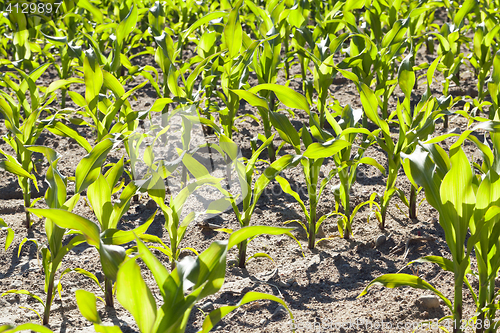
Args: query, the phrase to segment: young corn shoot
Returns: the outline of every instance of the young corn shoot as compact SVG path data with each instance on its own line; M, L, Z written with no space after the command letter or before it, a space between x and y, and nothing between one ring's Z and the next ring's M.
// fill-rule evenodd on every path
M291 196L299 203L307 222L307 226L301 221L288 221L284 223L297 222L302 225L308 236L308 249L314 249L317 243L323 239L316 241L316 235L322 223L330 216L336 214L336 212L324 215L318 219L316 210L321 196L325 187L336 173L337 169L332 169L324 179L319 182L320 169L323 164L325 158L333 156L351 144L343 139L332 139L322 143L318 142L313 142L313 137L304 124L299 135L286 116L278 113L272 113L271 118L275 127L283 140L292 145L300 159L303 173L306 181L309 203L308 209L297 192L293 191L288 181L279 175L275 178L280 184L283 191ZM312 124L311 128L321 139L318 117L311 116ZM301 151L301 141L305 148L304 152Z
M105 296L106 306L114 307L112 290L119 264L125 259L125 249L120 246L133 240L135 235L142 236L147 230L154 218L155 213L142 225L132 230L124 231L118 229L118 223L129 207L131 199L137 191L137 187L132 181L124 188L117 203L112 203L111 195L123 187L122 182L115 187L123 173L123 158L103 175L101 171L102 164L108 153L117 142L107 139L98 144L78 165L76 169L75 186L75 192L80 193L87 189L87 198L98 221L98 225L83 217L59 208L39 209L30 209L29 211L40 217L45 217L61 228L75 230L84 237L86 242L97 249L100 257L102 269L105 276ZM92 277L95 282L98 278ZM86 275L92 276L90 272Z
M16 174L23 193L23 197L25 208L31 207L31 185L33 184L38 192L37 182L33 173L34 169L32 158L32 152L25 147L34 145L45 127L50 124L53 118L49 117L41 121L42 112L50 109L49 106L55 98L55 90L74 82L80 82L80 79L62 80L55 81L47 88L38 87L35 82L47 69L51 65L47 63L37 68L28 74L16 68L21 77L9 72L5 74L1 80L16 94L17 102L8 92L0 91L0 112L3 116L8 133L3 138L16 154L12 156L0 149L0 154L4 156L7 160L0 160L0 168ZM26 227L31 228L30 214L26 210ZM29 92L30 101L25 96ZM14 80L20 81L18 85Z
M213 242L206 250L195 257L188 256L179 261L176 268L169 272L140 239L136 239L138 252L138 256L126 260L121 264L117 277L117 298L121 305L133 316L138 327L141 332L161 333L166 332L185 332L191 312L196 303L205 298L218 292L223 285L226 268L226 258L228 250L243 241L260 235L262 231L272 234L279 234L288 232L289 228L263 227L247 227L234 232L227 241ZM209 332L221 319L234 310L252 301L265 300L271 300L282 304L287 310L293 322L293 315L286 304L282 299L272 295L256 292L248 292L236 306L223 306L213 311L206 316L203 322L201 332ZM93 294L83 290L77 290L76 295L77 303L80 311L85 318L93 323L96 331L115 332L122 332L117 326L103 326L96 307L96 298ZM158 307L151 290L144 280L139 266L136 261L139 257L151 272L159 289L162 300L162 305Z
M264 141L262 145L252 154L251 158L245 161L241 161L236 154L238 148L235 143L225 136L221 135L220 140L220 146L223 151L230 156L233 165L238 175L238 179L241 191L242 209L238 207L237 196L226 190L222 186L218 185L218 189L223 193L229 202L233 209L241 228L248 227L258 201L268 184L274 179L284 170L298 165L299 159L291 155L285 155L280 158L267 167L254 183L254 177L256 173L255 166L262 151L272 142L274 135L267 139L261 137ZM243 240L238 245L239 249L238 260L238 266L244 268L247 261L247 245L249 240ZM287 235L294 238L288 231ZM267 253L262 255L268 257Z

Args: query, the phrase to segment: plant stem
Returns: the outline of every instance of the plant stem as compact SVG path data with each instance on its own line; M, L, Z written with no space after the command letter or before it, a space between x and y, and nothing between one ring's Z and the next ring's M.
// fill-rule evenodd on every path
M66 106L66 96L67 90L65 89L61 89L61 107L63 110Z
M387 209L388 208L387 205L383 205L382 203L381 208L381 214L382 220L380 224L379 223L379 227L382 231L383 230L385 229L385 225Z
M30 183L29 179L25 179L22 181L24 186L23 190L23 194L24 204L25 208L30 208L31 204L30 184ZM25 212L26 216L26 228L30 230L31 224L31 220L30 213L27 211Z
M309 232L309 240L308 247L309 249L313 249L315 248L316 238L316 202L311 197L310 211Z
M187 169L185 165L183 163L182 167L181 182L181 187L184 188L187 186Z
M238 266L241 268L245 268L246 262L247 241L248 240L243 240L239 245L239 250L238 261L239 259Z
M276 158L276 155L274 145L272 141L267 147L269 159L271 163L275 162ZM265 122L264 120L264 129L266 138L269 138L272 134L272 132L269 119L269 115L267 115L267 118ZM276 106L276 98L274 92L270 92L270 102L269 104L270 108L270 112L275 112ZM267 122L267 127L266 125Z
M289 26L290 25L285 25L285 36L284 40L285 62L285 72L286 80L289 80L290 76L290 67L289 63L286 58L289 51L289 40L288 36L290 35Z
M114 308L113 291L113 281L110 279L106 277L105 278L105 300L106 306Z
M477 319L478 324L480 321L482 325L476 326L476 333L483 333L484 331L484 323L483 325L485 318L485 313L483 312L481 312Z
M417 194L417 190L412 184L411 187L410 197L409 206L409 216L412 220L413 219L417 217L416 208Z
M454 297L453 312L453 333L462 333L461 326L462 322L463 298L462 293L464 273L455 273Z
M229 190L231 186L232 179L232 175L231 174L232 170L231 165L232 167L232 161L230 160L228 155L226 155L226 179L227 183L226 187L228 191Z
M53 299L54 279L54 275L52 274L51 273L50 278L49 285L48 285L46 302L44 310L43 320L42 324L44 325L48 325L49 323L51 304Z
M346 216L346 220L345 229L343 234L343 238L346 240L349 240L350 238L350 220L351 222L350 215L351 214L350 211L349 202L348 200L345 208L344 206L344 215ZM349 200L349 196L347 193L347 197Z

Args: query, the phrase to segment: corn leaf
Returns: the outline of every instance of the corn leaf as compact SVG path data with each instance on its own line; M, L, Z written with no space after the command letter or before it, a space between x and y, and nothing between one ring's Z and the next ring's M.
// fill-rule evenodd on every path
M62 209L41 209L29 208L28 211L40 217L45 217L51 220L61 228L72 229L80 231L85 237L88 244L94 246L99 247L100 238L99 233L99 229L97 225L91 221L85 218L73 213L67 211Z
M76 301L80 312L85 318L93 323L100 324L101 320L97 310L96 302L96 298L94 294L90 292L80 289L75 292Z
M447 306L451 309L452 305L450 301L440 292L436 289L430 284L417 276L408 274L385 274L370 282L367 286L357 298L361 297L367 293L369 288L374 285L381 285L388 288L395 288L403 286L409 286L413 288L427 290L431 291L443 300Z
M143 333L152 333L157 311L156 303L152 294L142 277L140 268L135 261L135 259L129 259L122 264L118 273L117 278L116 296L121 305L131 313L139 327L140 331Z
M109 138L99 143L93 148L91 152L82 159L77 166L75 174L75 192L79 193L83 191L99 177L101 167L108 154L112 149L114 144L113 140Z

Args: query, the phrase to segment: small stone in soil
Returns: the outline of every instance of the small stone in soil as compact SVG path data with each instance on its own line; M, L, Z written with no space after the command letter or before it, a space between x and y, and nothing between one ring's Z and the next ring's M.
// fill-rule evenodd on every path
M151 199L151 200L148 201L146 205L146 208L149 209L155 209L157 205L156 205L155 201Z
M286 309L282 306L284 305L279 305L277 309L274 312L272 316L272 318L275 318L280 317L285 314L286 314Z
M439 300L436 296L432 295L426 295L419 297L419 299L418 300L424 308L428 309L439 308L440 306Z
M213 310L214 308L214 307L213 303L209 301L210 302L205 303L198 308L204 312L208 312Z
M257 214L262 214L262 210L259 208L257 208L253 211Z
M387 239L385 235L383 234L382 234L378 236L375 242L375 247L378 247L385 243Z

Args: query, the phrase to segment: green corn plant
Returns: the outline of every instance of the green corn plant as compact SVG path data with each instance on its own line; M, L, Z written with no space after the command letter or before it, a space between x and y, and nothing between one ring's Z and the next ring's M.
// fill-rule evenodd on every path
M407 19L401 19L394 22L394 25L390 25L392 28L384 36L377 48L378 52L375 58L373 66L376 73L377 82L375 89L375 94L381 98L381 108L382 118L386 120L389 115L388 106L390 98L395 90L397 81L397 77L395 77L397 60L399 60L401 55L405 50L405 44L406 40L404 36L408 32L409 20Z
M209 248L194 258L190 257L183 258L172 272L168 271L141 240L137 239L138 255L125 261L120 267L118 274L117 287L117 298L123 307L132 314L141 333L177 332L181 333L185 331L192 308L202 299L219 291L223 284L226 268L226 256L228 250L243 240L258 236L263 229L270 234L278 234L289 232L289 228L265 227L246 227L235 232L230 236L229 241L220 241L212 243ZM232 311L249 302L260 300L271 300L279 303L286 307L293 322L293 315L283 300L275 296L257 292L249 292L235 306L223 306L209 313L203 322L201 332L208 332L223 318ZM79 309L86 319L94 323L94 328L107 332L122 332L118 327L109 328L103 326L96 308L96 299L94 295L82 290L77 290L76 296ZM161 295L163 303L159 308L151 291L141 275L140 268L136 261L137 257L141 259L152 273Z
M93 125L81 119L74 119L73 122L82 125L87 125L94 129L97 134L96 141L100 142L106 138L116 134L135 130L138 123L137 118L138 115L132 111L128 98L136 91L146 85L148 81L144 81L128 91L126 91L118 79L109 72L102 70L97 60L97 56L93 49L89 49L85 53L84 63L83 67L85 86L85 98L75 91L68 92L74 103L85 110L77 112L83 116L92 118ZM110 90L114 98L101 94Z
M473 66L475 74L477 78L477 86L478 94L477 98L479 102L482 102L487 91L484 88L488 73L492 67L496 52L491 52L491 49L495 50L494 44L494 38L497 37L499 29L498 25L489 31L486 24L483 22L476 26L473 41L473 47L472 51L468 57L469 62Z
M161 70L163 74L163 78L160 84L158 71L153 66L145 66L139 74L147 78L151 83L155 89L159 97L164 98L176 97L181 98L186 98L186 90L190 89L186 84L185 73L193 63L199 62L201 57L195 57L186 62L181 62L184 44L194 31L211 21L228 15L224 12L216 12L206 15L195 22L187 29L178 35L178 41L174 42L172 38L173 32L169 29L164 29L160 30L161 14L162 8L160 4L151 9L149 16L152 24L151 32L155 42L158 46L156 49L151 47L145 49L147 50L136 55L149 54L154 56L154 60ZM179 85L179 78L184 82L185 88ZM150 72L155 73L156 79L152 76Z
M100 174L96 180L88 187L87 194L87 198L96 217L100 225L100 229L102 233L112 235L117 229L118 222L128 209L130 205L130 201L137 191L137 187L131 182L123 191L120 196L120 202L116 204L112 204L111 199L111 195L117 190L115 186L123 173L123 158L108 171L106 176ZM105 276L105 297L106 305L113 307L112 286L112 277ZM150 217L147 222L141 227L142 232L145 232L154 218L154 213L151 219ZM116 245L121 245L118 241Z
M301 131L302 135L299 135L287 117L277 112L269 111L270 119L273 126L278 132L282 139L293 147L297 155L301 156L300 160L306 181L309 198L309 210L307 209L299 195L292 190L287 180L277 175L276 179L280 184L284 192L293 196L299 203L306 217L308 227L299 221L307 232L309 241L308 245L310 249L313 249L317 243L315 239L317 231L328 215L323 216L317 220L316 215L316 209L321 195L324 188L328 182L335 174L334 170L318 185L318 179L320 168L325 158L333 155L349 145L348 141L331 139L328 143L327 133L320 129L318 116L310 112L309 104L304 96L287 87L274 84L262 84L245 91L237 91L235 92L252 105L264 109L270 107L263 99L255 94L259 91L265 89L272 91L282 103L291 108L301 109L307 112L310 117L311 129L313 136L308 132L307 128L303 127ZM301 139L307 151L302 154L301 145ZM312 136L323 143L313 143Z
M225 135L230 139L232 139L233 130L237 112L240 105L240 99L232 90L241 88L249 75L248 67L256 49L259 43L250 39L242 29L239 13L239 11L243 1L238 1L231 10L227 18L227 22L222 35L224 43L227 49L226 57L222 59L223 63L221 67L220 83L222 91L217 90L217 94L226 106L218 112L221 119L221 126ZM241 52L243 46L246 50L242 55Z
M340 183L332 189L336 200L335 212L342 217L338 223L340 236L348 240L352 232L352 222L357 211L363 206L367 204L375 204L372 198L365 202L359 203L351 212L350 203L350 193L352 186L357 178L357 170L360 164L372 165L385 175L385 170L373 157L364 156L365 151L368 147L376 142L375 136L380 131L377 130L373 133L364 128L359 128L359 122L362 116L362 110L353 110L350 105L346 105L343 109L339 108L335 114L332 114L326 109L326 119L334 131L337 138L342 139L351 144L332 156L340 182ZM356 145L356 138L358 134L363 134L367 139L362 141L360 146ZM357 146L358 148L355 156L351 159L352 148ZM343 213L339 212L339 203L343 208ZM338 123L333 116L340 116Z
M333 57L335 55L328 55L326 51L327 46L322 44L323 47L318 47L321 58L316 57L314 54L303 48L299 44L298 48L303 57L312 61L314 65L313 76L313 82L312 86L317 94L318 95L317 104L321 128L324 128L326 116L325 114L327 99L329 96L329 89L337 72L334 68ZM309 103L312 104L312 92L310 88L306 90ZM341 39L345 39L345 35L337 37ZM311 86L308 81L307 89Z
M381 118L378 113L379 100L372 90L362 82L357 84L365 114L374 123L380 128L382 137L377 137L378 144L388 155L388 163L386 188L380 199L380 212L376 213L381 230L385 228L387 208L391 199L395 194L400 192L395 186L398 173L401 167L401 153L410 153L414 150L418 140L424 140L433 132L435 122L442 114L447 105L448 99L440 102L430 95L430 85L440 58L437 58L429 68L427 75L427 90L415 108L411 107L410 100L415 81L415 76L410 54L401 63L398 73L398 82L405 95L405 99L401 105L398 100L397 109L388 117L387 121ZM411 218L416 216L416 188L412 187L408 204ZM395 144L388 126L391 121L399 124L399 136ZM392 120L397 117L397 121ZM401 198L405 196L400 194Z
M60 30L55 29L56 36L50 36L43 34L49 43L50 47L47 52L47 56L53 63L60 79L65 80L70 78L74 72L75 66L77 62L83 66L81 46L77 46L74 40L70 41ZM61 89L61 108L66 108L67 90L64 86ZM58 54L60 58L60 64L56 61L52 52L52 47L58 47Z
M189 196L202 186L206 184L214 184L219 183L221 179L209 176L193 181L179 191L177 195L170 195L169 205L165 204L165 199L166 193L163 175L167 177L172 172L162 166L158 165L156 172L153 168L156 166L151 165L151 176L148 182L142 185L142 189L147 189L149 196L158 204L162 211L165 219L165 228L167 229L170 241L170 246L162 245L164 247L154 247L169 257L172 270L176 267L180 254L182 250L189 250L197 254L196 250L191 248L181 248L180 244L184 237L188 226L197 216L206 212L189 212L181 222L181 218L184 206ZM195 159L190 157L187 154L180 158L189 171L190 165L196 163ZM211 206L206 209L211 211Z
M401 14L401 2L392 3L390 9L383 3L377 1L376 5L366 8L365 19L370 24L370 33L376 38L371 38L359 28L352 13L346 13L346 7L343 14L347 16L343 22L350 32L345 38L349 37L350 46L345 58L337 67L345 70L351 68L357 79L354 79L342 72L345 77L355 82L362 82L370 88L374 82L376 86L374 92L382 101L381 105L382 119L388 119L388 103L397 82L394 77L397 62L405 51L409 42L405 36L409 34L408 29L410 25L410 17L400 18L395 16ZM337 42L330 47L331 51L338 48L344 40L340 40L341 43ZM363 123L365 127L367 119L364 114ZM382 15L385 10L389 11L390 15ZM385 24L388 29L383 29Z
M198 88L198 95L204 102L200 103L200 107L202 107L201 113L206 118L213 121L218 111L218 107L215 103L211 102L212 98L216 95L216 79L220 76L221 72L217 70L219 63L219 57L215 56L222 52L220 45L216 45L216 41L221 40L221 33L217 31L216 25L210 25L201 35L197 46L198 54L201 58L209 59L200 70L201 79ZM207 128L207 133L212 134L213 133L211 128Z
M342 139L333 138L322 142L313 142L313 136L317 139L323 139L324 131L320 130L317 114L311 117L311 131L314 135L311 134L304 124L299 134L292 125L287 117L279 113L271 113L271 119L281 138L287 143L292 145L298 156L300 156L300 161L306 182L309 202L309 207L307 207L297 192L293 191L288 181L281 176L277 176L276 179L284 192L292 196L300 205L306 219L307 225L298 220L294 221L288 221L285 223L298 222L305 230L308 237L308 249L314 249L317 243L324 239L316 240L316 235L322 223L335 212L317 218L316 210L323 191L329 182L338 171L334 168L320 182L319 178L320 170L325 158L333 156L343 149L349 146L350 143ZM301 141L305 149L302 153Z
M140 39L146 36L136 28L137 22L140 21L147 11L147 8L138 8L138 3L133 3L123 7L123 11L114 16L106 17L106 23L100 10L94 7L87 1L77 2L77 6L84 5L86 10L91 10L94 17L91 21L97 22L95 27L87 25L87 21L80 22L85 28L77 34L82 36L89 47L93 49L97 57L99 64L103 66L103 69L124 80L128 78L125 74L125 68L129 70L129 75L134 74L137 68L131 64L129 54L131 49L136 48L141 46Z
M136 27L137 22L139 18L139 11L134 1L127 15L122 19L121 19L113 33L115 39L111 38L113 41L113 48L108 57L112 59L110 66L110 71L114 73L116 77L123 76L124 74L124 68L121 63L123 62L129 63L128 59L125 54L126 54L125 48L131 49L135 46L133 42L133 37L132 33Z
M433 79L435 71L441 61L441 57L437 57L428 68L426 75L427 86L425 92L416 106L412 106L410 101L412 91L415 86L416 78L415 73L416 69L413 65L413 58L411 54L402 61L398 73L398 84L405 96L402 104L397 106L396 114L400 128L400 134L398 140L398 146L403 153L408 154L412 152L415 148L418 140L426 139L434 130L434 126L435 122L447 108L450 99L435 99L431 97L432 95L430 87ZM417 194L418 188L411 183L409 201L401 190L395 190L398 196L409 209L409 218L417 218ZM390 121L394 113L389 118Z
M283 41L286 58L284 59L285 71L285 76L286 80L291 79L290 74L290 66L294 63L293 61L294 57L292 55L294 52L293 48L298 45L300 46L305 44L299 43L291 36L295 36L295 29L304 29L309 12L305 7L304 9L305 2L300 2L296 4L298 5L291 8L286 8L282 13L287 23L281 24L280 35ZM299 64L304 71L304 58L299 55Z
M452 255L452 260L437 256L422 257L416 262L429 262L437 264L443 269L454 273L455 285L453 303L427 282L415 276L406 274L387 274L372 281L360 296L364 294L371 285L381 284L391 288L405 285L430 290L443 299L453 314L453 332L463 332L462 323L463 297L462 287L465 283L472 295L477 308L475 319L482 324L477 326L476 332L496 332L497 325L482 325L487 322L491 324L495 323L495 300L498 295L495 291L494 280L500 268L499 257L497 250L499 230L498 225L500 209L498 205L500 201L497 170L499 141L497 133L491 133L494 149L485 164L493 163L484 176L476 176L461 146L463 141L471 132L465 132L450 148L450 156L446 155L443 149L435 145L431 145L425 150L421 149L405 156L406 172L410 180L424 187L428 202L439 211L439 221L445 232L446 241ZM479 278L478 294L474 291L467 277L470 272ZM473 273L470 264L470 255L474 248L476 256L478 271ZM498 125L494 125L495 132ZM467 239L468 232L471 236Z
M33 172L32 152L25 147L35 144L41 133L47 124L50 123L50 117L44 120L40 121L40 117L43 111L48 110L50 103L54 100L55 96L54 92L58 89L71 83L80 81L78 79L60 80L54 82L41 93L42 88L37 87L35 82L46 70L50 64L46 64L39 67L27 75L22 70L17 70L22 79L11 72L8 72L2 76L1 81L15 93L17 100L5 91L0 90L0 112L2 115L8 132L3 138L6 143L14 150L15 155L11 156L3 151L0 152L6 159L0 162L0 167L17 175L23 194L24 203L26 208L31 207L31 183L35 186L38 192L36 179ZM26 227L30 229L31 223L30 214L26 211ZM29 91L30 101L26 96ZM15 83L16 79L20 84Z
M212 145L204 143L199 145L192 142L194 124L200 124L203 119L197 115L195 107L183 109L179 108L167 114L167 120L164 121L165 115L161 119L161 123L166 123L167 127L161 127L161 124L154 124L149 128L149 132L144 134L136 133L128 138L128 148L134 181L142 192L147 191L149 195L162 209L165 220L165 227L168 232L170 240L170 246L168 247L162 243L162 247L155 247L168 256L173 270L182 250L190 250L196 253L193 248L181 248L180 244L190 223L205 212L201 211L188 213L181 221L184 206L190 195L194 193L197 189L205 185L213 185L218 183L223 179L212 177L204 166L199 163L193 155L201 148L208 146L210 151ZM155 155L156 148L163 149L171 147L158 145L162 136L168 133L171 138L176 150L173 154L178 154L173 161L166 161ZM169 186L168 192L170 196L169 205L165 204L165 199L167 194L165 181L175 183L173 177L180 173L180 192L174 193ZM170 125L173 116L181 118L182 124L178 130ZM147 169L144 174L138 177L140 167L137 163L140 159L144 162ZM154 103L152 110L161 112L163 108L162 103ZM203 177L199 176L198 167L205 170ZM148 142L141 157L141 149L146 141ZM179 139L179 142L174 141L176 134ZM193 177L189 176L188 171L192 172ZM182 148L176 146L181 144ZM159 99L159 101L168 99ZM207 209L212 210L209 206Z
M48 240L48 246L41 249L45 278L45 285L46 299L44 307L43 325L48 325L49 323L51 304L55 296L55 289L59 286L60 282L55 286L55 280L56 274L61 265L63 257L75 246L85 241L83 237L75 237L67 244L63 246L63 239L66 233L66 229L60 228L48 218L45 222L45 230ZM45 194L45 201L49 208L56 208L71 211L77 203L80 197L79 193L67 200L67 179L61 175L57 168L57 164L61 156L51 148L42 146L31 146L27 148L34 152L43 153L49 162L49 167L46 173L46 181L49 186Z
M18 10L12 10L8 15L8 20L4 20L4 22L9 29L12 35L12 40L14 47L13 61L21 68L31 71L40 65L33 61L32 44L30 40L29 23L25 14Z
M477 0L466 0L457 11L455 6L451 6L448 2L448 14L452 22L444 24L441 28L440 34L445 38L439 38L440 44L438 54L443 56L442 64L437 69L442 72L445 79L443 86L443 95L448 98L449 92L449 85L452 80L457 86L460 85L459 78L461 65L465 56L461 51L461 44L468 41L464 34L464 25L465 19L470 12L474 9L477 4ZM444 128L448 128L449 124L448 116L445 116L444 121Z
M220 52L212 54L208 57L195 56L186 62L181 61L183 44L190 37L192 33L212 20L227 16L226 12L215 12L204 16L194 23L179 36L178 41L174 43L170 32L160 31L155 28L151 30L155 42L158 46L156 49L150 48L141 53L153 55L156 63L160 68L163 74L163 78L160 83L160 76L156 68L149 66L145 66L138 70L138 74L146 78L151 84L160 98L160 100L169 100L169 102L162 103L162 114L166 115L174 101L181 103L194 103L201 104L200 97L202 91L209 90L209 95L207 99L209 106L206 110L210 110L210 97L212 89L206 85L207 82L202 82L202 88L197 93L194 88L198 75L202 74L207 64L213 62L213 67ZM188 70L195 65L195 69L189 73ZM157 8L153 15L160 15ZM211 76L208 80L214 80L215 77ZM182 81L183 85L178 84L180 78ZM212 119L209 115L207 119ZM165 142L166 137L162 138ZM153 23L157 22L153 19Z
M232 90L240 99L244 99L251 105L257 108L262 120L264 129L264 133L266 140L272 136L272 114L277 113L271 110L276 107L276 103L273 100L274 96L287 107L301 109L310 114L310 110L309 105L305 97L288 87L275 84L260 84L247 90L239 89ZM270 149L269 148L272 144L272 140L268 147L269 161L274 162L276 153L274 147ZM272 93L272 95L268 94L266 99L257 95L262 91L267 91Z
M87 198L99 224L99 226L87 219L59 208L39 209L30 209L31 212L38 216L42 216L49 219L59 227L78 231L85 239L88 244L94 246L99 252L102 268L105 275L105 300L107 306L113 307L113 296L112 291L113 283L116 279L117 266L125 256L125 250L120 245L130 242L134 237L134 233L141 236L145 233L154 218L154 214L142 225L132 230L124 231L117 229L118 223L129 207L131 199L137 192L137 186L132 182L124 188L120 195L119 202L112 204L111 194L117 191L116 185L123 174L123 158L103 175L100 168L108 153L117 143L108 138L100 143L77 165L75 179L75 194L87 190ZM118 189L123 186L120 182ZM98 279L93 277L94 282Z
M60 279L56 285L55 282L56 273L61 266L63 257L75 246L85 241L84 238L79 236L72 238L68 244L63 245L63 239L66 234L66 229L60 228L47 218L45 225L45 230L48 240L48 244L41 247L43 269L44 267L46 300L44 303L41 298L33 294L26 290L8 290L3 294L25 294L29 295L41 303L44 309L42 324L49 325L50 311L55 294L56 287L61 289ZM44 154L50 165L46 173L46 181L49 186L45 194L45 201L48 206L52 208L57 208L71 212L81 196L78 194L67 200L67 180L59 172L57 168L57 164L60 158L59 154L51 148L42 146L27 146L27 150ZM26 238L21 242L23 243L30 240Z
M466 278L465 282L470 291L476 304L476 310L477 320L490 323L496 322L495 316L496 300L499 294L494 291L494 280L498 273L499 268L497 250L498 229L496 225L498 218L498 193L497 178L498 150L500 146L498 131L499 125L498 121L490 121L477 117L480 123L466 130L462 134L452 133L439 136L430 140L423 147L436 163L440 175L444 174L449 167L449 162L444 151L437 146L432 144L453 136L459 136L452 148L462 144L467 139L473 142L479 150L483 158L481 166L476 162L471 163L478 174L472 179L476 200L472 219L469 225L470 233L476 237L467 243L467 248L474 246L478 267L477 272L471 271L479 280L479 290L475 293ZM470 134L479 129L489 131L493 147L493 151L486 139L483 143L475 136ZM481 326L476 332L496 332L498 325L496 324L490 327ZM412 156L410 156L405 166L405 172L411 175L413 165L411 164ZM442 268L453 272L453 267L448 265ZM426 258L419 260L425 262Z
M305 229L308 239L308 248L313 250L320 241L328 238L316 240L316 235L322 223L329 217L335 214L326 214L318 218L316 210L323 191L326 186L335 174L337 170L333 169L319 184L319 172L325 158L337 152L348 144L346 142L336 141L329 146L325 146L318 143L312 143L308 146L301 159L301 163L306 182L309 201L309 207L307 207L297 192L293 191L288 181L281 176L277 176L276 179L284 192L292 196L300 205L306 219L307 225L300 220L286 221L285 223L297 222ZM311 134L302 134L304 137ZM303 129L302 133L308 132Z
M257 203L261 195L267 186L279 173L288 168L298 165L299 159L292 155L285 155L280 158L267 167L254 183L254 177L256 172L255 165L262 151L272 142L274 135L264 141L258 149L254 151L250 159L242 161L239 160L237 155L238 147L234 142L222 134L220 137L220 148L229 156L238 175L238 179L241 191L241 196L242 206L240 210L237 199L239 198L223 188L219 184L217 187L229 201L234 211L241 228L249 226L253 214ZM267 254L259 253L253 255L247 260L247 250L248 240L243 240L238 245L239 250L238 259L238 263L239 267L244 268L247 262L252 258L259 256L269 257ZM289 232L290 237L294 238ZM263 141L266 138L262 137Z
M236 91L249 89L248 80L252 63L256 56L256 53L261 44L267 43L278 36L275 34L262 39L253 40L246 32L242 30L240 17L238 12L243 1L238 1L229 14L227 22L224 27L222 40L225 46L221 49L228 51L218 59L223 64L218 66L218 70L220 78L220 84L222 91L217 90L216 94L226 106L218 111L221 125L224 135L231 139L233 134L235 120L238 119L237 114L240 104L241 97ZM266 110L258 109L263 122L265 134L267 138L271 135L271 128L268 115ZM272 144L268 147L270 159L274 161L274 150ZM251 116L253 119L258 121L256 117Z
M261 22L258 30L260 39L265 41L259 45L253 57L252 68L255 71L259 84L274 84L277 82L279 67L281 60L280 54L282 49L282 37L281 32L286 24L284 13L286 2L282 2L268 3L265 10L257 6L251 2L246 2L245 4ZM259 92L260 96L269 101L269 109L276 112L276 98L272 90L263 90ZM270 161L274 163L274 147L270 146ZM271 40L266 36L275 35Z

